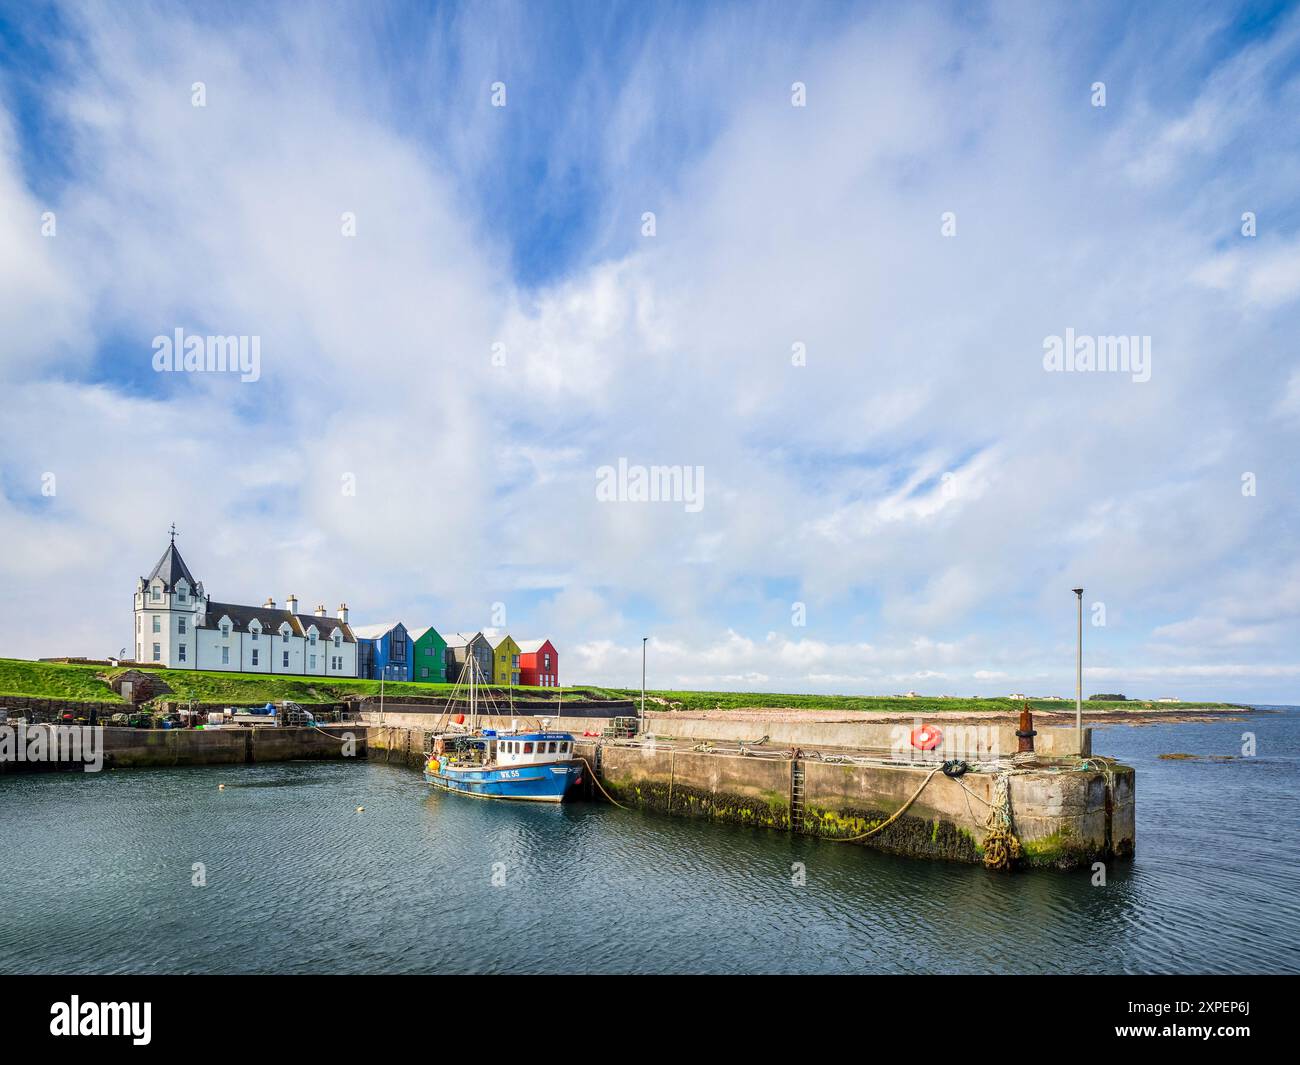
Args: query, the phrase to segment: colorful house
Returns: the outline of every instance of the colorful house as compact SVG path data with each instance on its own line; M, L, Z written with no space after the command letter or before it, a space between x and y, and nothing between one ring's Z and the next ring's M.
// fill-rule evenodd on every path
M493 651L493 683L505 686L516 686L520 684L520 650L518 645L508 634L491 640Z
M519 671L520 677L519 683L526 686L558 686L558 654L549 639L520 641L518 642L520 667Z
M459 680L466 663L471 656L478 662L478 681L489 683L493 675L493 650L491 644L480 631L471 635L460 633L449 634L446 639L445 656L446 678L447 682L455 682Z
M358 662L358 676L370 679L396 681L407 681L411 679L412 660L410 636L404 625L398 622L353 627L359 645Z
M431 626L423 629L410 630L412 670L412 679L419 682L443 682L446 678L446 640Z

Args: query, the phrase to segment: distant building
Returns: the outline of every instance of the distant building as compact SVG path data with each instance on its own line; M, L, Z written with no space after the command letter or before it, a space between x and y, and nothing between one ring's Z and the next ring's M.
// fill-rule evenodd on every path
M508 634L489 641L493 650L493 669L492 678L494 683L502 686L518 685L520 681L520 647Z
M525 686L558 687L558 652L548 639L518 641L520 666L520 683Z
M1156 702L1161 703L1175 703L1180 702L1180 699L1173 697L1162 697L1155 700Z
M412 679L411 671L412 663L410 651L411 642L405 626L398 621L357 627L353 630L359 642L358 675L371 680L406 681Z
M493 676L493 647L480 631L473 634L451 633L446 638L445 657L446 679L449 683L459 681L467 662L471 656L475 659L478 667L477 682L490 682Z
M347 604L340 605L337 617L329 617L321 604L312 615L299 614L297 596L290 595L283 610L271 599L259 607L211 601L201 582L195 580L175 546L174 538L148 577L139 578L134 599L135 661L173 669L348 677L357 677L357 642L349 625Z
M409 630L411 642L412 679L421 682L443 682L446 678L446 640L431 626L426 628Z

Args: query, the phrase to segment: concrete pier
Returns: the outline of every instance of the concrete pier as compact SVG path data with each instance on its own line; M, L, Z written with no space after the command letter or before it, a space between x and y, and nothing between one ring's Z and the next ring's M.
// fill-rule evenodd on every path
M603 741L592 736L578 741L576 752L586 758L613 799L629 808L844 840L893 853L968 862L983 862L991 810L998 804L998 772L969 772L955 779L933 771L942 761L920 766L897 764L847 752L792 758L793 751L697 750L679 743ZM1133 857L1135 842L1134 770L1108 759L1073 757L1006 766L1007 810L1020 852L1018 866L1064 868ZM390 724L370 726L369 757L422 768L427 728ZM893 816L926 783L902 816L862 841L854 840ZM582 734L566 722L552 722L552 727ZM603 798L599 789L592 789L592 798Z
M43 744L48 749L58 750L63 756L40 761L0 759L0 772L32 772L82 769L87 753L94 750L93 743L102 743L102 769L270 762L303 759L366 758L367 734L366 726L336 726L326 729L303 727L255 727L208 729L142 729L107 727L99 729L100 740L92 741L90 726L60 726L30 725L22 727L22 743L27 747L29 735L36 730L46 730L46 737L59 736Z

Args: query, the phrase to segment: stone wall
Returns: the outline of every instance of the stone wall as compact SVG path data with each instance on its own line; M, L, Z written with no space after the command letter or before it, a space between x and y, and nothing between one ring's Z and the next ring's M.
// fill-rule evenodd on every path
M586 737L575 748L597 772L600 783L615 801L630 808L845 840L896 854L970 862L981 861L990 808L995 799L997 774L972 772L953 780L926 767L824 761L792 758L696 751L684 746L617 744ZM1087 769L1072 769L1072 762L1017 769L1007 778L1013 829L1023 848L1022 865L1069 868L1094 861L1132 857L1134 848L1134 774L1131 768L1095 758ZM370 727L370 758L422 769L426 729L390 725ZM791 824L792 773L803 772L803 815ZM925 782L925 788L902 815L866 840L855 840L900 810ZM600 787L590 787L590 798L603 798Z
M342 726L333 729L260 727L205 729L139 729L108 727L101 729L104 768L119 768L248 763L308 759L366 758L367 729ZM80 768L81 763L0 761L0 772L42 771ZM82 727L82 749L88 749L90 727ZM26 726L32 729L48 726Z
M818 720L812 713L807 720L770 720L764 715L745 716L724 711L702 713L647 712L647 731L655 736L697 742L706 740L718 743L752 743L765 737L772 747L836 748L887 753L918 724L927 720L944 734L939 750L967 760L989 757L1009 757L1017 751L1016 721L1008 718L971 719L923 718L902 720L895 715L883 716L881 721L853 720ZM1035 746L1037 754L1051 758L1076 756L1080 753L1077 731L1072 727L1038 725ZM1091 754L1091 728L1083 729L1083 755Z

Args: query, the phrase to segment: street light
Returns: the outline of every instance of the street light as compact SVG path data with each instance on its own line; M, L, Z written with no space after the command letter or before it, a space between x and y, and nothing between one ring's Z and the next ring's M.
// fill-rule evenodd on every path
M646 652L648 637L643 637L643 663L642 688L640 714L641 719L640 724L640 732L644 736L645 722L645 704L646 682Z
M1077 645L1076 650L1076 725L1078 748L1078 752L1081 757L1085 754L1083 747L1082 701L1082 604L1083 588L1072 589L1077 598L1078 612Z

